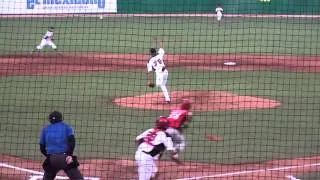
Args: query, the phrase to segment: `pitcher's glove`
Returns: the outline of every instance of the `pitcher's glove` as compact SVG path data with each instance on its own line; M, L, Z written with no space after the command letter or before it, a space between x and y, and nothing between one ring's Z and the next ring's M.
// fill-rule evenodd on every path
M151 82L150 83L149 81L148 86L151 88L155 87L155 84Z

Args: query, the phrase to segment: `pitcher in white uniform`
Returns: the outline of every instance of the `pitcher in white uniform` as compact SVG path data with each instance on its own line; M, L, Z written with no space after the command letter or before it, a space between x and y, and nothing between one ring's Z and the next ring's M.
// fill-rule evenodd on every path
M165 99L165 102L169 104L171 101L170 97L166 84L167 84L168 76L168 70L167 70L165 65L164 60L165 51L164 51L162 43L160 43L160 47L158 50L158 52L155 48L151 48L150 51L151 58L149 60L147 64L147 68L148 74L147 72L148 85L151 81L152 83L151 76L151 72L154 71L156 75L156 86L161 88L162 91Z

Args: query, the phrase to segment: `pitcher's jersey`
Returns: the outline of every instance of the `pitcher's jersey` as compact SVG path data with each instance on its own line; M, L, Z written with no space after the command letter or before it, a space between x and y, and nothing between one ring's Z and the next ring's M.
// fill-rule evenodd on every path
M44 34L43 39L50 40L52 40L53 36L53 32L49 31L47 31L45 35Z
M181 128L184 123L186 122L188 114L189 111L187 110L179 109L175 109L177 110L172 110L169 115L168 118L169 122L169 126L173 128Z
M159 48L158 53L156 56L150 58L150 59L147 65L148 72L150 72L154 70L156 72L160 72L165 68L164 57L165 52L163 48Z
M143 142L138 146L138 150L139 150L151 155L153 157L158 158L158 155L167 149L168 150L174 150L174 149L171 137L168 137L166 133L163 131L158 129L152 128L154 129L149 129L144 132L136 137L136 141L137 140L143 139Z

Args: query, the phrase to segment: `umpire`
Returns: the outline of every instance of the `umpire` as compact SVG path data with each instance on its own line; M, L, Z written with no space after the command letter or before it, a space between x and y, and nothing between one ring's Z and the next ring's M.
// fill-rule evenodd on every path
M42 129L40 140L40 150L43 155L46 156L46 160L43 162L43 166L44 172L43 180L54 180L57 174L62 169L71 180L84 180L83 176L78 168L79 164L76 156L73 156L73 152L75 147L75 139L74 132L73 128L69 125L63 122L62 114L57 111L53 111L49 116L50 124Z

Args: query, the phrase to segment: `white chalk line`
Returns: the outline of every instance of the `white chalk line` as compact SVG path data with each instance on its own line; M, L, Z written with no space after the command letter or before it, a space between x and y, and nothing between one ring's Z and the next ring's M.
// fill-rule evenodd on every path
M320 163L315 163L317 164L309 164L293 166L278 167L265 169L252 170L246 171L240 171L227 173L219 174L204 176L193 177L185 178L180 178L175 180L193 180L207 178L212 178L225 177L239 175L246 174L250 174L262 172L271 171L276 171L293 169L304 168L309 167L320 166ZM20 171L27 172L35 175L30 176L30 179L28 180L36 180L41 179L44 173L42 172L32 170L15 166L10 165L5 163L0 163L0 167L2 167L19 170ZM100 180L100 178L94 177L83 177L87 180ZM57 176L56 179L68 179L67 177L59 176ZM285 176L288 178L292 178L294 176Z
M104 17L216 17L216 13L165 13L150 14L146 13L128 14L124 14L116 13L118 14L108 13L76 13L78 14L70 13L63 13L59 14L0 14L0 18L5 17L3 18L14 17L100 17L101 15ZM299 15L291 14L224 14L225 17L235 17L256 18L320 18L320 15L313 15L303 14Z
M293 166L279 167L264 169L253 170L245 171L240 171L227 173L219 174L204 176L191 177L187 178L183 178L175 179L176 180L194 180L206 178L212 178L227 177L244 174L250 174L263 172L270 171L276 171L292 169L304 168L309 167L320 166L320 163L315 163L317 164L309 164Z
M2 167L18 170L23 172L27 172L32 174L34 175L31 175L29 180L37 180L42 178L44 173L42 172L37 171L28 169L15 166L10 165L5 163L0 163L0 167ZM100 180L100 178L94 177L84 177L85 180ZM57 176L56 179L68 179L67 177L59 176Z

